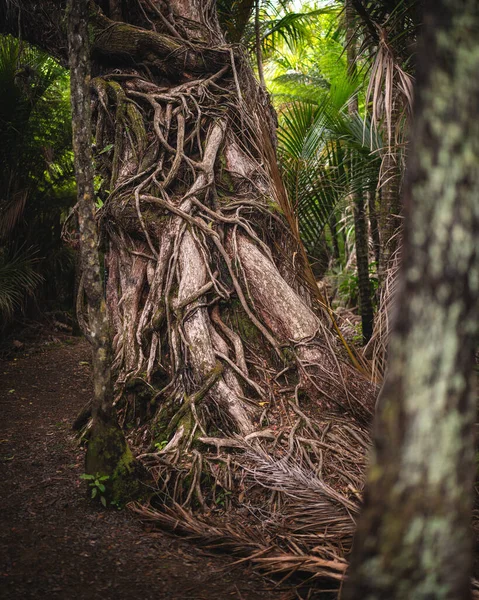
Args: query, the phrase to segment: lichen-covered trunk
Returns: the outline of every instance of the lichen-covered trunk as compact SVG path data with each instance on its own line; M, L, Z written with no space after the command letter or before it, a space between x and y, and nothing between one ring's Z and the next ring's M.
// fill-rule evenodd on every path
M91 475L104 475L108 477L106 486L110 501L120 502L128 499L137 488L133 458L116 418L113 408L112 354L110 330L106 305L104 297L98 246L98 235L95 213L94 174L91 148L90 61L88 38L88 13L86 0L75 0L68 4L68 33L74 156L78 198L77 210L79 227L79 238L82 284L79 294L85 294L87 300L88 316L84 333L92 346L94 397L92 404L92 424L86 458L86 472Z
M78 199L79 242L82 279L82 287L87 297L88 307L88 325L86 333L93 350L93 357L95 400L93 404L93 419L108 419L112 410L113 388L111 376L111 344L106 307L103 295L98 248L98 235L95 217L94 173L91 149L90 70L86 1L69 5L69 51L73 137L73 143Z
M479 8L477 2L444 0L426 3L423 41L419 53L417 101L413 143L405 186L406 225L401 285L390 351L389 373L378 406L374 448L349 573L342 595L343 600L444 599L469 597L472 551L470 527L473 482L475 473L474 438L476 407L473 380L474 351L478 332L479 282L479 176L477 166L479 151Z

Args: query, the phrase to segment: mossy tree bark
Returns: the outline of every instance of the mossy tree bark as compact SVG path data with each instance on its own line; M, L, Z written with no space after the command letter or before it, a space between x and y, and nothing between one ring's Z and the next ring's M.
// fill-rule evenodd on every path
M275 118L264 92L259 88L241 51L226 45L214 11L207 3L171 0L167 6L145 1L142 11L130 10L121 23L112 21L95 6L91 9L94 55L99 73L92 81L95 92L94 114L98 172L103 176L105 204L101 212L107 250L107 302L111 310L116 384L130 418L139 409L134 401L139 391L153 390L154 403L169 419L185 398L193 398L216 371L218 359L225 370L212 384L193 419L186 419L193 429L217 427L247 435L254 429L255 405L244 401L245 392L258 397L261 372L252 364L246 368L245 341L266 350L264 360L279 367L285 359L284 346L289 346L298 366L300 380L311 396L367 418L367 406L374 388L337 359L324 338L323 325L300 292L293 265L296 247L279 214L281 183L277 180L273 145ZM254 332L254 340L240 340L235 324L238 314ZM192 428L184 426L182 445L193 435ZM139 418L145 417L143 403Z
M86 295L88 307L88 318L86 336L92 347L93 365L94 400L92 404L92 423L86 459L86 473L108 475L107 487L113 500L120 501L131 494L131 485L127 481L133 474L133 458L127 446L125 438L117 423L113 408L112 356L110 330L101 277L97 227L95 216L94 174L91 147L91 125L90 62L88 38L88 4L86 0L73 0L68 7L68 30L73 138L78 199L77 210L79 229L79 241L83 291Z
M476 407L473 382L474 351L478 333L479 261L479 174L477 167L479 152L479 5L473 0L426 2L423 39L419 54L413 143L405 186L406 224L401 286L397 303L398 310L390 346L389 372L378 407L374 447L349 572L342 596L344 600L444 599L469 597L472 551L470 524L474 473L474 430Z
M377 388L345 360L324 316L312 308L311 294L299 276L301 255L284 214L287 208L275 156L275 116L264 90L259 86L241 47L228 45L219 24L215 4L205 0L140 0L121 4L121 21L114 21L119 3L89 2L89 6L96 175L101 181L99 194L104 203L98 214L107 275L106 292L112 335L115 400L122 419L141 432L143 446L166 443L175 463L191 461L191 453L205 450L200 441L217 435L248 437L262 428L260 418L269 403L291 399L291 391L298 402L301 387L315 406L349 415L352 421L368 422ZM36 2L25 0L24 37L51 45L54 38L61 49L61 18L49 27L47 40L42 40L41 28L30 24L31 15L43 19ZM201 497L196 478L188 478L199 502ZM293 450L303 452L307 441L298 442ZM55 21L54 1L46 0Z

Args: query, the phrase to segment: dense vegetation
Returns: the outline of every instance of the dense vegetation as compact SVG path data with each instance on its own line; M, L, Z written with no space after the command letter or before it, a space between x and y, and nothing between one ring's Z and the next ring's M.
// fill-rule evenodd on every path
M36 310L72 309L74 258L73 250L61 242L62 225L75 199L71 129L67 71L46 54L11 36L1 36L0 41L0 130L2 141L0 156L2 167L0 177L0 317L5 326L24 304L26 294L35 296L37 306L30 304L30 312Z
M0 104L4 169L0 177L0 315L17 318L27 296L34 295L45 311L49 294L75 308L81 329L94 348L95 397L76 422L88 444L87 473L101 487L103 501L118 504L138 495L137 477L147 478L155 493L131 506L144 517L247 556L268 573L309 574L335 587L344 579L360 509L372 420L387 364L391 367L379 403L374 455L345 598L452 597L468 588L468 515L473 468L474 399L471 384L477 328L477 205L471 199L476 194L477 131L466 122L475 115L478 14L473 2L439 2L446 18L438 17L423 1L299 3L285 0L220 0L212 6L199 0L139 1L134 5L114 1L69 3L67 46L61 10L41 30L34 22L43 18L35 2L3 10L4 32L13 32L20 18L24 38L70 64L77 196L75 211L70 213L75 197L67 73L49 55L7 34L1 38L0 75L7 91ZM430 564L415 547L427 546L435 573L443 569L448 536L457 548L457 579L445 575L422 584ZM436 428L445 443L436 456L450 471L435 469L427 461ZM400 316L387 354L396 282L401 276ZM413 83L418 67L422 77L413 121ZM424 16L427 46L417 47ZM73 300L74 252L80 264ZM233 511L227 526L222 519L225 506ZM406 222L405 247L401 246L403 218ZM458 33L466 22L470 36ZM441 520L441 535L432 531Z

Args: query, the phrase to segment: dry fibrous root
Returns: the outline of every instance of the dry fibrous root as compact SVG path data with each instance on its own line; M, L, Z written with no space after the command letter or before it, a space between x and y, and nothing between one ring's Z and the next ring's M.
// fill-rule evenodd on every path
M186 508L236 507L246 515L257 532L256 559L268 571L297 569L338 580L342 575L358 506L369 422L377 388L342 358L333 335L315 311L298 275L298 252L278 205L278 183L270 167L274 117L264 92L257 87L244 53L223 43L219 31L194 33L209 38L209 46L183 40L189 22L162 13L156 2L140 2L145 14L158 28L162 25L173 35L175 48L182 44L183 63L174 49L168 61L156 61L145 51L144 61L119 71L109 67L92 80L99 195L103 205L98 213L105 259L106 298L112 326L117 408L121 423L130 425L130 439L154 477L160 501L176 507L187 524ZM116 28L111 23L106 30L113 45ZM151 518L156 509L137 508ZM204 51L204 74L197 68Z
M202 452L202 460L208 480L209 498L198 497L198 503L216 504L229 510L227 524L209 512L198 515L188 510L188 501L197 482L196 475L192 478L188 497L175 497L169 507L157 508L133 503L130 507L144 519L158 522L161 526L186 536L210 549L227 550L250 562L262 572L287 578L297 573L308 579L328 579L333 586L342 580L347 566L346 557L350 550L359 507L365 452L368 446L368 431L353 427L346 421L311 419L294 404L295 421L291 426L255 432L245 437L199 437L200 443L217 451ZM167 478L173 475L168 463L172 448L166 449L148 457L162 489L169 489ZM191 463L193 469L197 460L194 456Z

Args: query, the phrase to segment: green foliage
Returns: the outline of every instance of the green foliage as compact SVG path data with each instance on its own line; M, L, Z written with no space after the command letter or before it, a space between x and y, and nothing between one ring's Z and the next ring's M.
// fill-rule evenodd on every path
M290 200L297 213L300 226L300 232L306 247L313 257L320 242L322 232L336 208L353 193L364 193L379 176L380 161L368 144L371 139L377 143L377 134L371 130L369 122L361 119L359 115L349 116L342 101L350 96L351 85L346 79L344 87L332 88L318 105L297 101L284 109L280 117L280 127L278 133L279 147L278 151L283 176Z
M312 6L307 19L303 21L304 26L303 35L282 43L276 43L272 49L266 53L265 74L269 91L273 93L275 103L296 100L318 103L328 90L344 80L344 75L347 69L344 49L340 39L336 39L332 34L338 28L338 7L333 4L330 8L319 10Z
M73 253L61 245L61 227L64 219L75 199L75 187L73 175L73 156L71 148L71 125L67 71L46 54L10 36L0 36L0 134L2 141L0 150L0 257L2 283L5 291L0 300L0 315L5 319L11 317L14 311L21 306L26 294L38 293L43 288L45 293L57 298L63 294L57 285L65 275L72 273Z
M227 506L229 497L232 495L232 492L228 490L224 489L220 489L220 491L215 494L215 498L214 500L216 505L224 508L225 507Z
M0 246L0 314L5 321L11 318L15 310L21 308L24 299L26 295L32 295L37 287L42 282L42 276L35 271L35 264L38 259L35 258L35 252L31 249L18 250L14 252L9 252L9 248Z
M107 475L96 474L94 475L84 473L79 477L82 479L89 482L89 486L91 490L91 498L94 499L98 497L102 505L105 507L107 506L107 500L105 494L106 490L106 486L103 482L107 481L111 478Z
M167 445L168 444L168 440L163 440L163 441L155 443L154 446L158 451L160 451L164 449Z
M338 293L342 303L346 306L356 306L359 301L359 280L356 270L346 269L338 275ZM369 278L371 289L371 298L376 298L378 289L377 266L375 262L371 262L369 265Z

